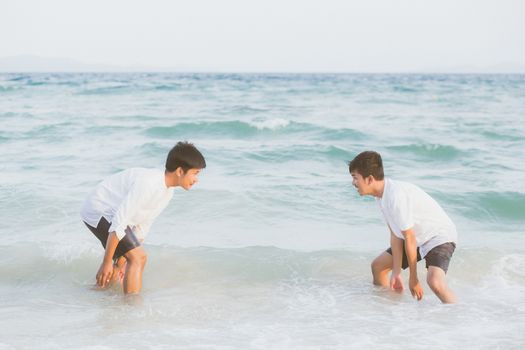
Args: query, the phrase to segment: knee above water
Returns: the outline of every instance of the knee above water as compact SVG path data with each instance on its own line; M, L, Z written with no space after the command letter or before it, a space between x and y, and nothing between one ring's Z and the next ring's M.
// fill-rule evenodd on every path
M371 265L371 269L373 272L376 271L378 272L382 270L384 268L378 259L376 259L372 261Z
M430 287L433 291L439 291L444 289L445 288L445 284L444 283L441 279L433 277L427 277L427 282Z
M146 252L137 252L135 253L130 255L130 263L138 263L143 265L145 264L147 260L147 255L144 253Z

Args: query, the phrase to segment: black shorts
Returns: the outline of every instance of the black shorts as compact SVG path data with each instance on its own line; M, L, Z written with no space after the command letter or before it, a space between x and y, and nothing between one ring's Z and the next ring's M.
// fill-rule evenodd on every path
M450 261L456 246L454 242L448 242L437 246L430 250L425 257L426 266L427 270L429 266L433 266L440 267L446 273L448 269ZM406 269L408 266L408 260L404 246L403 247L402 269ZM418 246L417 251L417 261L421 260L420 252ZM392 255L392 251L390 247L385 251Z
M116 248L115 252L113 256L113 260L115 261L129 251L137 247L142 246L140 242L132 231L129 226L125 230L126 234L119 242ZM106 246L107 239L109 235L109 229L111 225L103 216L99 222L96 229L95 228L84 222L90 230L101 242L104 249Z

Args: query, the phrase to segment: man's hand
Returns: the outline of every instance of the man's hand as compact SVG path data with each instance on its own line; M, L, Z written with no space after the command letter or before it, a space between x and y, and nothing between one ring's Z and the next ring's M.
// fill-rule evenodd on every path
M125 276L125 271L127 262L125 258L121 256L114 265L114 267L113 274L116 276L112 277L117 281L122 284L123 280Z
M111 279L113 272L113 265L111 261L107 262L103 261L96 275L96 277L97 285L103 288L107 286L109 283Z
M423 289L420 284L418 279L416 278L410 278L409 281L409 286L411 293L413 297L417 298L418 301L422 299L423 297Z
M421 300L423 296L423 290L421 286L417 277L417 244L415 236L415 233L413 229L403 230L402 233L405 238L405 250L407 257L410 274L409 281L409 288L413 297L417 298L417 300Z
M113 273L113 263L112 258L119 242L117 237L116 232L110 232L107 239L104 258L102 263L96 275L97 285L103 288L107 286L111 280Z
M402 292L404 289L402 279L400 274L394 275L393 273L390 280L390 289L395 291L398 292Z

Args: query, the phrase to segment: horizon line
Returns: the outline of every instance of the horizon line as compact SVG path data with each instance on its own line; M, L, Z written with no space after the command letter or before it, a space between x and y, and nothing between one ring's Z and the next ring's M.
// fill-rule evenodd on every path
M215 70L139 70L4 70L0 70L0 74L66 74L70 73L83 74L127 74L136 73L151 74L155 73L160 74L240 74L253 75L258 74L269 75L273 74L296 75L318 74L319 75L399 75L403 74L412 75L525 75L525 71L514 72L510 71L448 71L278 71L255 71Z
M347 69L327 69L319 68L290 70L277 68L273 69L242 68L238 69L233 68L205 67L200 68L195 66L180 64L179 67L173 66L152 65L140 63L122 64L96 62L86 62L80 59L62 56L43 56L32 54L19 54L21 55L0 56L0 73L134 73L174 73L205 74L431 74L525 74L525 64L509 61L480 66L479 64L459 64L455 66L441 67L421 67L413 69L369 69L365 68Z

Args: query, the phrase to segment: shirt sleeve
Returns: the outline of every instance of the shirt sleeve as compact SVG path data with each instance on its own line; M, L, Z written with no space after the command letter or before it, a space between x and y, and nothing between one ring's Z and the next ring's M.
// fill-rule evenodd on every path
M121 240L126 235L125 230L128 225L130 220L140 207L141 203L148 200L150 192L145 183L138 178L131 187L127 195L121 203L112 219L112 223L109 229L109 232L115 232L118 239Z

